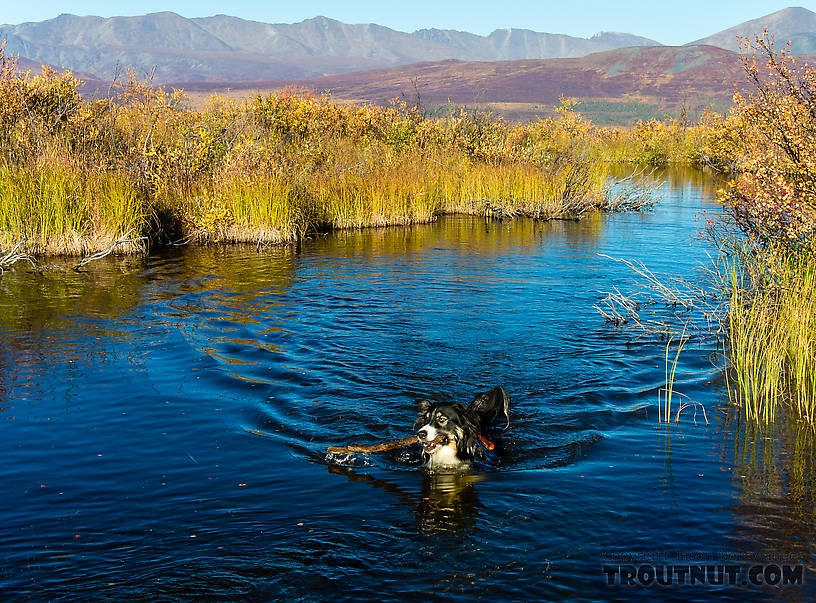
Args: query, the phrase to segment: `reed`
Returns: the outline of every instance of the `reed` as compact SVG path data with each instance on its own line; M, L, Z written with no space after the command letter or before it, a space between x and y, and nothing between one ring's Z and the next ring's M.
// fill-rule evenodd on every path
M308 227L299 209L298 197L300 192L286 180L273 176L250 178L243 176L220 182L213 186L201 188L186 195L178 201L178 208L184 219L188 231L192 230L199 242L256 242L262 244L286 243Z
M36 167L26 170L16 170L0 165L0 231L2 246L8 246L14 241L25 238L30 253L51 253L78 254L85 253L89 247L103 248L127 231L141 232L147 221L149 211L134 188L112 175L94 174L86 177L57 165Z
M816 269L808 257L784 258L773 256L754 260L755 264L764 263L767 270L758 280L756 274L748 276L742 266L734 266L731 271L731 295L728 332L729 394L732 401L744 408L750 419L764 423L774 422L781 407L806 424L816 427Z

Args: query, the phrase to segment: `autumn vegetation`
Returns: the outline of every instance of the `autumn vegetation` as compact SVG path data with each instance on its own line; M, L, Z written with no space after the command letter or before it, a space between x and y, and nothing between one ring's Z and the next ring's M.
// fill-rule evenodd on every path
M290 242L315 229L375 226L429 221L442 212L525 214L540 218L575 217L610 203L606 166L593 160L577 142L585 133L583 124L554 119L523 127L462 111L441 119L425 119L418 109L397 103L389 107L340 105L327 98L289 91L238 103L214 96L203 111L186 108L183 92L158 89L130 74L115 83L106 99L84 100L79 93L79 82L70 74L45 70L37 76L18 73L13 58L0 54L0 250L23 240L30 253L83 254L104 248L128 234L147 237L130 245L138 248L148 242L191 241L249 241L259 244Z
M685 164L723 168L730 160L721 154L717 132L729 122L712 113L701 128L673 121L641 123L630 130L598 129L577 114L566 99L554 117L526 124L511 124L482 112L453 109L431 119L417 107L398 102L386 107L339 104L329 98L291 90L239 102L216 96L202 109L190 109L181 90L166 91L127 73L113 82L105 98L88 100L80 96L80 83L69 73L45 69L39 74L19 73L13 58L0 51L0 251L21 243L30 254L87 254L127 239L116 251L142 251L149 243L240 241L262 244L291 242L317 229L379 226L430 221L440 214L454 212L508 216L522 214L541 219L581 217L586 212L614 208L610 164L652 165Z

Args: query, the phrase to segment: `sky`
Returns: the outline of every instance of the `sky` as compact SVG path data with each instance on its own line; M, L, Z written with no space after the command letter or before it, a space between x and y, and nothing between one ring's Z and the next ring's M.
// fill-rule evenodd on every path
M6 0L0 11L0 23L12 24L49 19L63 13L100 16L137 15L161 11L172 11L189 18L225 14L268 23L291 23L321 15L349 23L377 23L397 30L409 32L423 28L455 29L485 35L496 29L511 27L588 37L602 30L626 32L650 38L665 44L680 45L789 6L802 6L816 13L816 1L730 0L684 0L675 5L659 0L511 0L484 2L476 0L413 0L405 2L386 0L303 0L282 2L278 0L257 1L173 0L133 2L124 6L105 0L36 0L17 2Z

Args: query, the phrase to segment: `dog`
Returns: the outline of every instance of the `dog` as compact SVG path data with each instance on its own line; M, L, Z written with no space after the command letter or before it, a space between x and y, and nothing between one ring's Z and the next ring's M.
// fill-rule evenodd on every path
M481 436L492 420L502 417L506 419L505 430L509 425L509 396L503 387L497 386L487 392L477 394L467 408L462 403L442 404L433 404L427 400L420 401L418 409L418 417L414 425L422 448L422 456L425 467L432 470L460 470L468 468L475 459L483 454L480 445L491 450L493 445Z

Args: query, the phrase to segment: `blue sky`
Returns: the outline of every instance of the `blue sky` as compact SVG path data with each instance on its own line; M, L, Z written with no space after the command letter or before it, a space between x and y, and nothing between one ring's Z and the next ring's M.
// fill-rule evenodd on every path
M189 17L208 16L221 13L264 22L289 23L321 15L352 23L375 22L404 32L429 27L457 29L485 35L496 28L515 27L587 37L602 30L622 31L648 37L667 44L682 44L792 5L802 6L816 12L816 0L809 2L758 0L687 0L671 5L660 0L537 0L501 0L489 2L450 0L413 0L405 2L386 0L341 1L335 0L260 1L167 0L130 3L125 6L105 0L37 0L18 2L6 0L0 12L0 22L13 24L52 18L61 13L108 16L141 14L167 10Z

